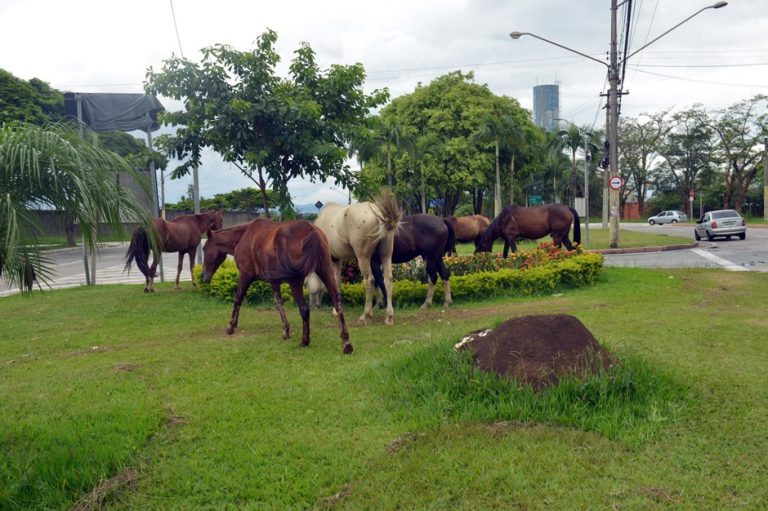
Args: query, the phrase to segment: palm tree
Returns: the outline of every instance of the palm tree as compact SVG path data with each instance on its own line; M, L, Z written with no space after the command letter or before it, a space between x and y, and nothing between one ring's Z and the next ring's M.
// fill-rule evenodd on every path
M500 148L503 140L510 136L515 128L515 123L513 118L508 115L497 115L494 113L488 113L482 117L478 131L474 133L473 138L477 143L484 144L493 144L495 151L495 161L496 165L495 170L494 199L494 215L498 216L501 212L502 203L501 196L500 155Z
M426 186L426 179L423 161L427 155L435 156L441 152L442 144L435 134L430 133L417 137L411 151L409 153L409 157L412 158L420 176L420 191L421 213L426 214L428 205L426 199L427 195Z
M148 225L147 216L143 208L130 193L116 182L115 172L132 174L141 184L143 180L126 160L86 139L74 127L64 124L37 126L26 124L5 124L0 127L0 275L11 285L18 285L24 294L30 292L34 283L46 283L51 275L51 261L42 254L37 239L41 230L33 210L52 209L64 212L79 223L86 245L92 250L96 249L96 228L100 222L107 223L117 235L123 234L123 220L133 220Z
M395 120L391 118L383 118L379 117L374 120L372 129L367 139L359 142L352 150L357 153L360 161L368 161L383 150L386 157L387 179L387 186L391 189L393 185L392 176L392 162L393 158L401 149L412 147L413 143L405 128Z

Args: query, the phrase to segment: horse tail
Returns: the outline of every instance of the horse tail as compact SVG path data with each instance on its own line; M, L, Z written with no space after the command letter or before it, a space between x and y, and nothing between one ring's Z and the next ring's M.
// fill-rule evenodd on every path
M573 207L568 207L574 216L573 235L573 239L575 243L581 243L580 220L578 213Z
M373 201L379 211L375 213L386 232L395 232L402 218L402 212L391 190L386 188L376 196Z
M443 220L448 230L448 236L446 242L444 253L451 254L456 253L456 242L455 231L452 220L445 218Z
M127 251L125 255L125 262L124 271L130 271L131 266L134 261L141 272L146 278L155 277L151 273L148 263L148 259L150 250L150 242L149 235L145 227L139 226L133 232L131 240Z
M327 239L322 231L318 228L307 222L307 226L308 232L303 244L301 257L296 263L295 270L300 272L305 276L313 272L318 273L317 269L325 265L326 261L331 262L330 251Z

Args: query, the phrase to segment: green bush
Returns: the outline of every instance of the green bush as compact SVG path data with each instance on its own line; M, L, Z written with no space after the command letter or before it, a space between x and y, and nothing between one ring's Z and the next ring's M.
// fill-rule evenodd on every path
M540 251L528 257L519 269L514 266L451 276L451 292L453 300L466 301L477 300L500 296L544 294L549 293L560 287L576 287L594 284L603 269L603 256L595 253L569 253L560 251L563 255L554 255ZM236 265L228 260L218 270L209 284L202 283L199 278L201 271L198 265L195 269L195 277L204 291L214 296L231 301L237 288L238 276ZM414 279L396 278L393 284L393 298L399 305L423 303L427 290L427 284ZM273 299L271 288L267 282L257 281L250 288L246 296L248 302L254 304L270 303ZM348 305L363 305L365 298L365 289L362 283L341 285L342 301ZM481 254L470 261L461 262L468 268L495 264L495 258ZM438 303L443 299L442 285L437 285L434 301ZM289 287L284 284L282 290L283 299L287 301L292 299ZM538 262L535 266L530 266L532 261Z

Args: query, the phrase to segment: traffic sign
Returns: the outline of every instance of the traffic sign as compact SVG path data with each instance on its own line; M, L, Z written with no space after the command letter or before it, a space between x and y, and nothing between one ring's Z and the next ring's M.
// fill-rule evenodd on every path
M610 188L614 190L620 190L623 185L623 181L621 177L619 176L614 176L610 179L609 184Z

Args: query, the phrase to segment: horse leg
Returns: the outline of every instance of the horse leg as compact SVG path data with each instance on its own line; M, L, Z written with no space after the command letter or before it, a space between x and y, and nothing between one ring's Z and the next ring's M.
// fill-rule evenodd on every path
M343 354L351 354L353 350L352 344L349 341L349 334L347 330L339 288L334 279L334 274L331 273L332 268L326 265L320 265L314 270L317 276L325 285L328 292L339 322Z
M391 257L382 258L382 269L384 277L384 282L387 305L387 313L385 321L385 324L389 325L393 325L393 316L394 312L393 307L393 296L392 292L393 288L393 278Z
M365 304L363 313L357 321L362 324L367 324L368 320L372 317L372 298L374 290L374 278L372 274L370 258L362 257L358 257L358 264L362 275L365 288Z
M302 281L303 279L291 282L290 285L294 300L298 307L302 320L302 335L301 346L306 348L310 343L310 309L308 303L304 297Z
M510 243L509 243L508 239L504 238L503 258L508 258L509 251L510 247Z
M145 290L145 292L154 292L154 286L153 288L154 278L156 273L156 269L158 265L159 257L161 257L162 253L159 255L153 252L153 261L150 267L149 275L146 277L147 283Z
M229 324L225 334L232 335L234 332L237 326L239 318L239 312L241 304L251 283L253 282L254 278L245 276L241 273L239 278L237 290L235 296L233 310Z
M183 267L185 252L180 251L178 256L177 273L175 281L175 288L173 289L179 290L180 288L179 282L180 280L180 275L182 271Z
M443 289L444 299L443 306L448 307L452 302L451 292L450 287L450 272L445 266L442 256L436 262L436 266L437 270L443 282ZM436 284L436 278L435 281Z
M569 251L573 250L573 246L570 240L569 239L567 234L565 234L562 239L562 243L565 244L567 250Z
M426 271L428 275L428 288L427 295L425 301L420 308L425 309L431 306L433 301L433 297L437 280L437 272L433 261L430 259L426 261Z
M194 261L195 254L197 250L196 246L192 251L188 252L190 273L192 285L193 287L197 287L196 281L195 280L193 271L195 262Z
M290 336L290 326L286 317L279 282L270 282L273 292L274 299L276 308L280 316L281 320L283 324L283 339L288 339Z

